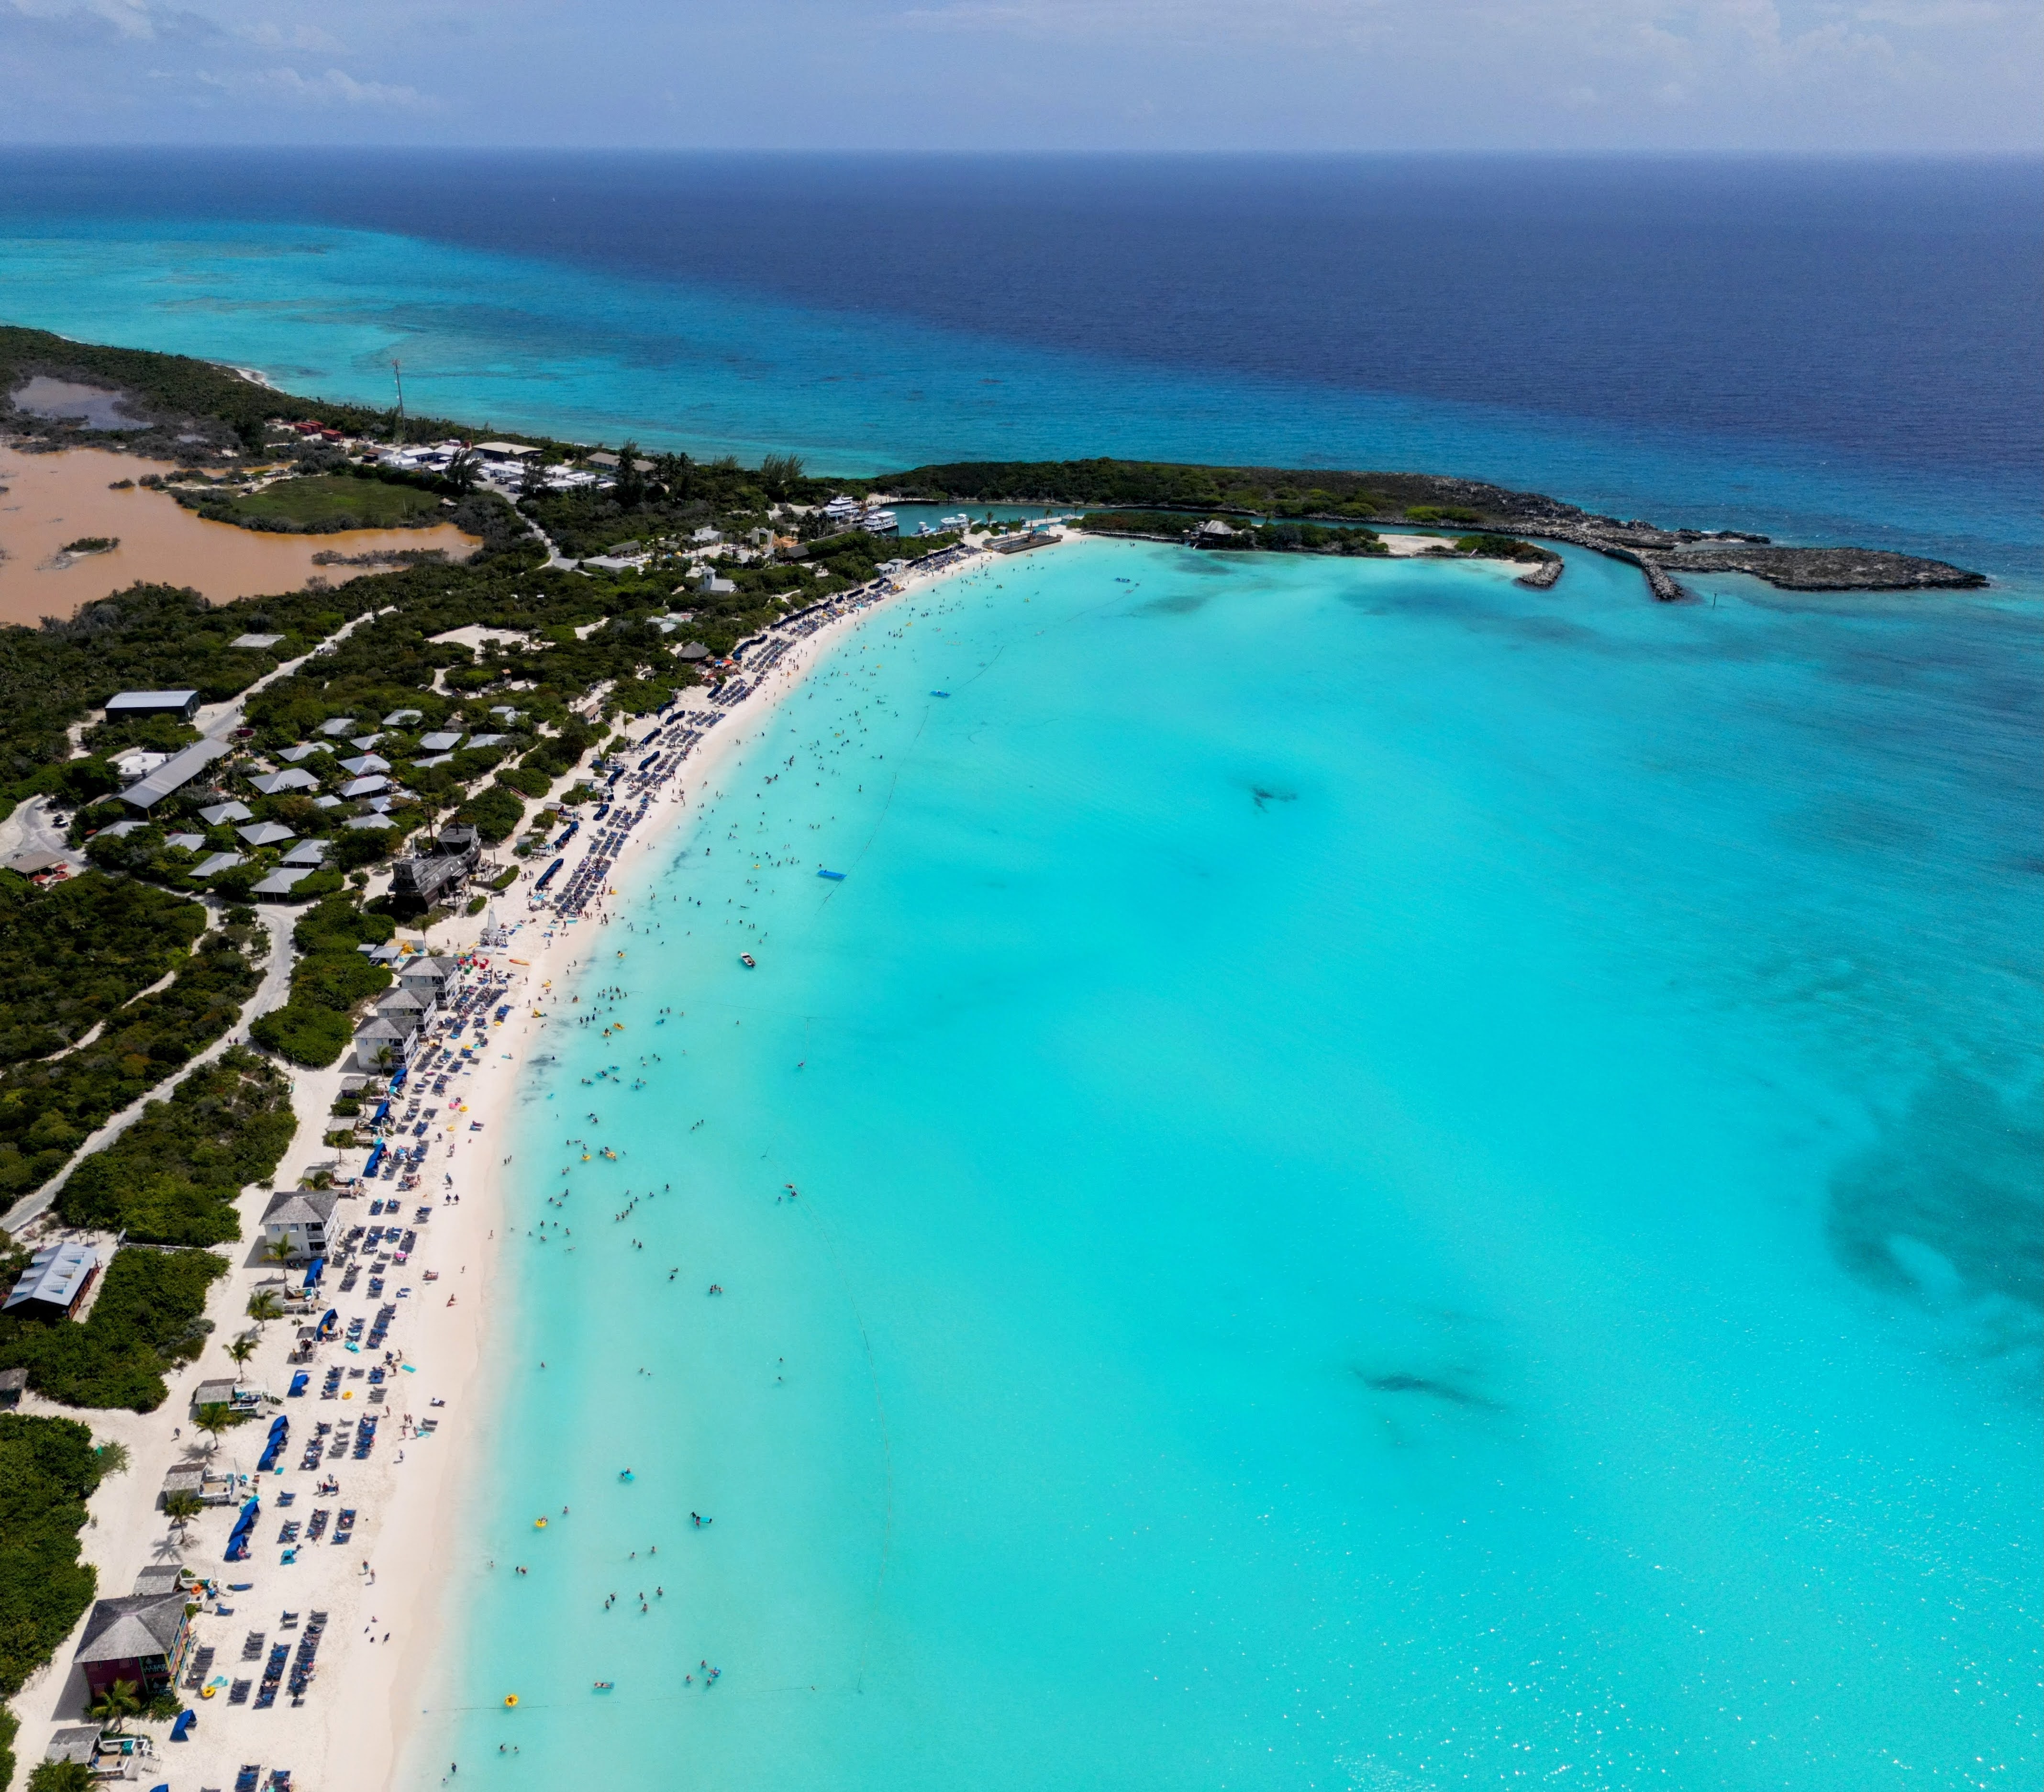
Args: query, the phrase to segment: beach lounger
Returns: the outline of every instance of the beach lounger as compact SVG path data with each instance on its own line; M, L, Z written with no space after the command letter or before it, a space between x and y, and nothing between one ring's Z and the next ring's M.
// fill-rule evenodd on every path
M248 1702L253 1683L249 1679L238 1679L234 1681L229 1690L228 1701L230 1705L244 1705Z
M235 1784L235 1792L257 1792L261 1772L259 1763L244 1765L238 1772Z

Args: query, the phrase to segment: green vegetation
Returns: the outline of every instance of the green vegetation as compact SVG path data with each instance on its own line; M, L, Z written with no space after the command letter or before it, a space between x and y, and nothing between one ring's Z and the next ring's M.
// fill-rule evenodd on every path
M255 1019L250 1029L255 1042L296 1063L315 1068L330 1066L343 1055L352 1036L351 1015L359 1004L390 986L390 972L356 949L361 944L381 944L393 937L395 924L382 915L365 913L344 893L325 896L302 915L294 930L294 942L300 956L293 971L290 997L284 1006Z
M144 989L182 965L206 924L204 907L129 880L90 871L43 890L10 873L0 873L0 989L6 992L6 1009L0 1013L0 1066L45 1056L71 1045Z
M515 833L524 815L524 806L517 794L499 780L477 794L455 811L456 821L475 826L484 841L498 844Z
M81 1762L45 1760L35 1765L26 1783L26 1792L91 1792L94 1784L89 1770ZM11 1770L12 1754L0 1753L0 1772ZM12 1726L17 1723L10 1713L7 1714L10 1744L12 1738Z
M84 536L63 545L60 552L65 555L82 556L110 551L119 546L118 537Z
M227 1259L210 1251L128 1248L117 1252L105 1274L103 1284L83 1323L0 1314L0 1367L27 1367L31 1386L49 1398L76 1407L154 1410L167 1396L166 1372L200 1353L209 1328L203 1313L209 1283L229 1271Z
M295 1127L289 1079L254 1054L238 1047L180 1081L167 1101L151 1102L138 1120L109 1146L82 1161L59 1190L55 1202L59 1216L69 1225L125 1232L136 1241L198 1247L229 1241L241 1236L232 1202L247 1184L267 1180L289 1144Z
M440 496L412 485L348 475L317 475L283 479L247 495L225 497L209 492L177 491L179 501L208 517L249 529L275 533L321 533L358 529L432 526L447 519Z
M1460 536L1453 544L1457 552L1477 557L1537 562L1559 558L1553 551L1508 536L1489 533Z
M1404 513L1407 521L1420 524L1437 524L1450 522L1470 524L1480 523L1483 519L1481 512L1466 506L1443 506L1430 504L1407 506Z
M1581 513L1549 499L1478 483L1419 474L1210 466L1101 459L1063 462L974 462L929 465L882 476L870 483L907 498L970 505L1009 502L1253 516L1289 521L1311 517L1362 520L1395 517L1404 506L1450 504L1506 518Z
M242 948L253 940L247 928L231 928L208 936L167 989L140 998L114 1013L95 1040L59 1059L17 1064L0 1075L0 1200L10 1201L46 1182L96 1127L185 1064L196 1052L227 1029L260 979Z
M91 1567L79 1560L79 1536L87 1520L86 1502L102 1479L106 1467L94 1451L90 1429L77 1421L0 1412L0 1696L12 1696L52 1654L94 1597L97 1581ZM0 1785L10 1782L14 1766L11 1751L17 1722L10 1711L0 1727Z
M70 748L65 727L122 689L194 687L207 703L232 697L286 657L302 652L374 600L352 584L325 594L310 592L216 608L189 590L140 583L88 604L68 620L47 619L39 629L0 628L0 790L16 798L60 786ZM272 650L236 649L229 644L244 632L279 632L286 638Z

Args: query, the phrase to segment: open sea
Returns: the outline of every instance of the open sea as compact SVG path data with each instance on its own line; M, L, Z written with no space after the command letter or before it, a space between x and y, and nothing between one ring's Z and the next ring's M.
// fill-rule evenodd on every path
M444 1549L453 1632L403 1783L531 1788L634 1783L707 1792L1036 1792L1079 1786L1385 1792L1512 1785L1833 1791L2037 1783L2044 1320L2044 170L2034 163L832 161L809 159L104 155L0 154L0 316L83 336L197 352L334 396L382 399L398 354L413 409L864 471L940 458L1108 453L1467 472L1654 519L1906 548L1982 567L1995 586L1955 597L1796 597L1725 578L1694 606L1654 606L1631 569L1580 553L1546 594L1489 567L1228 556L1098 541L1034 554L865 619L668 837L589 948L522 1086L488 1461Z

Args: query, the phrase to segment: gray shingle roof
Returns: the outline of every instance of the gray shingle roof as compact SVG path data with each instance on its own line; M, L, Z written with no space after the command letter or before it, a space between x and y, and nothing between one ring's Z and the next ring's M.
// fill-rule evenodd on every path
M261 1222L265 1225L325 1225L330 1219L340 1198L332 1190L286 1190L275 1194L265 1209Z
M96 1602L89 1617L75 1659L79 1663L117 1662L167 1654L175 1643L184 1617L185 1598L181 1593L167 1595L134 1595Z

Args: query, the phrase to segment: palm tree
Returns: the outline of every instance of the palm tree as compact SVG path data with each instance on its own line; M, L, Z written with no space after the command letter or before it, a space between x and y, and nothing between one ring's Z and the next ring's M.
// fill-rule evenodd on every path
M247 1306L247 1316L256 1321L259 1326L282 1317L282 1307L275 1293L267 1289L259 1290L252 1295Z
M164 1496L163 1509L172 1525L182 1536L190 1525L203 1510L203 1502L197 1494L187 1490L180 1490Z
M244 1365L257 1348L257 1337L254 1332L240 1334L226 1348L227 1353L237 1366Z
M288 1235L268 1239L260 1253L264 1260L281 1267L288 1263L295 1252Z
M640 456L636 439L627 439L619 451L616 484L614 495L620 506L628 510L636 508L644 501L644 479L639 465Z
M445 471L444 477L459 494L465 495L473 490L479 475L479 466L473 449L465 447L454 456Z
M104 1690L88 1709L88 1713L118 1734L125 1718L138 1713L142 1709L139 1685L135 1682L117 1679Z
M217 1447L219 1436L227 1430L242 1422L244 1416L236 1413L230 1405L221 1402L208 1402L198 1408L194 1421L195 1427L209 1436L209 1452Z

